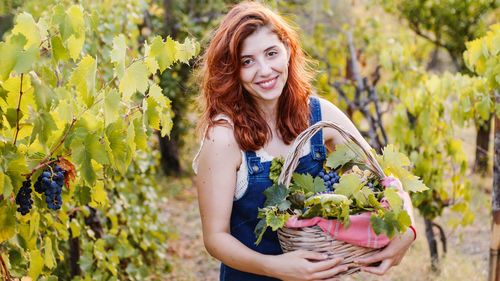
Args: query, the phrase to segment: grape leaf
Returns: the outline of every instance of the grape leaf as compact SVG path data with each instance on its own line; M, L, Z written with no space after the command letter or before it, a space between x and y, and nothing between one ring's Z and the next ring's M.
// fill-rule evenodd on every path
M52 269L55 265L56 264L55 259L53 252L52 241L49 236L45 236L44 239L44 264L47 268Z
M104 188L104 184L102 181L98 181L92 189L91 191L91 195L92 201L89 205L94 208L96 208L100 206L106 206L108 203L108 196Z
M125 63L127 44L126 46L125 36L122 34L118 35L120 36L115 36L113 40L113 45L110 56L112 62L115 62L115 69L119 79L122 77L125 71Z
M314 184L313 177L309 174L305 174L293 173L292 178L294 184L299 186L304 192L307 196L307 193L314 193Z
M137 61L130 66L130 67L126 69L125 74L121 80L119 86L119 90L123 95L124 101L128 101L132 95L137 91L143 93L147 90L148 86L148 70L145 65L142 61Z
M266 197L266 201L264 202L264 206L273 206L278 204L283 201L286 197L288 193L288 190L285 185L281 184L275 184L270 187L266 189L263 193Z
M93 97L95 90L95 86L97 69L97 65L96 60L92 57L87 55L79 62L76 68L72 73L70 77L70 85L76 86L75 88L82 96L84 102L87 107L91 107L95 101Z
M16 16L16 23L12 29L12 34L23 34L27 41L24 46L25 50L26 49L34 44L37 48L41 41L38 32L38 27L31 14L24 12Z
M155 58L159 67L160 71L163 72L166 68L170 67L175 60L175 55L177 51L175 41L168 37L164 43L163 39L159 36L156 36L151 42L151 47L149 53L149 58Z
M329 154L325 165L330 168L335 169L340 166L345 164L353 160L357 157L355 153L348 147L345 145L336 145L335 151Z
M30 252L30 262L29 271L28 275L34 280L37 280L38 277L41 273L43 268L44 262L44 260L38 250L33 250L31 251Z
M106 127L105 136L105 142L107 149L108 156L112 165L116 167L120 173L124 174L130 162L131 161L127 161L128 147L126 143L126 128L122 120L120 119L115 122L110 124Z
M280 228L284 227L289 218L289 215L287 214L277 214L274 212L268 212L266 216L266 224L271 227L273 231L277 231Z
M402 208L402 204L403 204L402 200L398 194L397 191L391 188L386 188L384 191L384 196L385 198L388 202L393 212L395 212L397 215Z
M68 49L70 58L72 58L74 62L75 61L79 58L81 50L82 50L85 40L85 36L84 34L79 37L76 37L76 36L72 34L69 39L68 42Z
M50 40L52 49L53 59L57 62L67 62L68 60L68 52L66 48L64 46L62 40L60 36L53 36Z
M183 44L177 43L176 42L176 47L177 51L175 54L175 58L181 62L185 63L187 64L192 57L196 55L197 51L199 48L194 40L190 39L191 38L186 38Z
M13 237L16 231L16 215L15 217L16 209L16 205L12 204L13 205L5 205L0 207L0 243L2 243L12 237ZM0 172L0 181L2 176L2 174L4 174Z
M32 133L30 139L30 144L34 142L37 137L39 141L42 145L45 145L47 141L58 128L50 112L41 111L37 112L30 112L30 118L32 119L33 127Z
M107 124L115 122L118 118L119 116L120 100L120 95L116 89L117 88L111 88L108 92L107 90L104 100L104 105L103 103L104 111L104 117Z
M257 239L255 243L255 245L261 244L260 243L265 232L267 228L266 218L261 218L257 224L254 230L254 233ZM262 209L259 209L259 213L260 211Z
M134 134L135 138L134 139L136 146L136 148L145 151L147 147L147 137L143 123L142 124L141 119L137 118L133 120L135 133Z
M335 189L335 193L344 195L348 197L350 197L353 193L357 191L363 186L361 180L356 174L352 173L348 174L345 174L341 176L340 181L336 187Z

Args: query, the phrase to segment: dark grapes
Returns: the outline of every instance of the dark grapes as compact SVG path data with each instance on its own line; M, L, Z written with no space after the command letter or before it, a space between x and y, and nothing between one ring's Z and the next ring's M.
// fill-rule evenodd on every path
M51 165L50 168L42 173L35 184L35 191L41 194L45 194L45 200L49 209L57 210L61 208L62 203L62 199L61 195L64 182L65 171L61 169L59 165Z
M336 189L332 186L335 184L339 182L340 178L338 174L335 171L331 170L328 173L324 168L323 170L319 172L318 176L322 178L325 184L327 193L328 192L332 192Z
M23 182L22 186L16 196L16 202L19 206L17 209L18 213L19 212L23 215L25 215L30 212L30 210L32 207L33 201L31 198L31 191L32 193L31 185L31 181L32 180L28 179L27 180Z

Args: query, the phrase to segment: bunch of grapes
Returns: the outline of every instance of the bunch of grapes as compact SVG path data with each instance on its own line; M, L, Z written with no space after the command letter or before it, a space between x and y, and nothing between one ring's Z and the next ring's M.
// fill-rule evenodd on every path
M41 194L45 194L45 200L49 209L57 210L61 208L62 203L62 199L61 195L62 191L62 187L64 183L64 179L65 171L61 169L59 165L51 165L50 169L43 172L42 173L35 184L35 191Z
M31 185L31 181L32 180L28 179L27 180L23 182L22 186L16 196L16 204L20 206L16 210L21 213L23 215L25 215L30 212L30 210L32 207L33 201L31 198L31 191L32 193Z
M336 189L333 186L334 184L339 182L340 178L340 177L335 171L331 170L328 172L324 169L317 175L323 179L326 187L326 191L332 192Z

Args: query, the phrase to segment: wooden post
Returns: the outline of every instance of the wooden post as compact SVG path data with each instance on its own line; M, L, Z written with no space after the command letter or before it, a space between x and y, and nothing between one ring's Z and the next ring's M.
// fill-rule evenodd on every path
M491 237L490 252L489 281L500 281L500 119L495 115L495 128L494 151L494 167L493 180L492 203L492 224ZM496 105L500 104L500 96L495 90L495 95Z

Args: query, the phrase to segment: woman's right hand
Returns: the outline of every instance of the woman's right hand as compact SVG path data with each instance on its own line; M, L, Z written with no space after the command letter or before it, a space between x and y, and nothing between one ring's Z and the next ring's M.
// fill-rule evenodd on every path
M273 262L269 264L274 272L275 277L287 281L294 281L329 280L341 280L337 277L336 279L334 276L349 269L346 265L341 265L343 258L328 259L327 255L310 251L300 250L285 253L274 257Z

